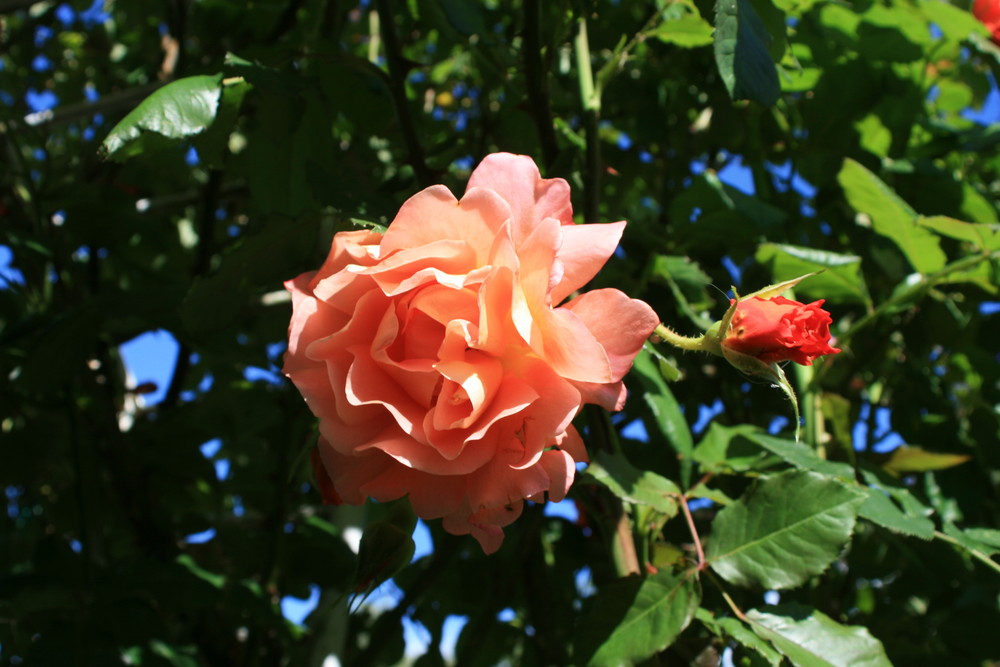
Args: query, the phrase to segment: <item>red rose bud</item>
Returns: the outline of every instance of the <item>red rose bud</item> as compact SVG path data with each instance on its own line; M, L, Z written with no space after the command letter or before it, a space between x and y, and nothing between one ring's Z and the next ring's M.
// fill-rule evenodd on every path
M738 302L728 330L721 341L724 348L755 358L764 363L769 364L790 360L803 365L810 365L816 357L841 351L829 346L831 315L821 308L825 300L804 304L779 296L770 298L750 297Z
M1000 0L975 0L972 11L973 15L991 32L993 42L1000 46Z

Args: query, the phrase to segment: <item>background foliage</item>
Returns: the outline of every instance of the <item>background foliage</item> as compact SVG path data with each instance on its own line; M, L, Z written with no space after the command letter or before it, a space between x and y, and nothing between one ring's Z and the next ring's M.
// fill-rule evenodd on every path
M981 665L1000 662L1000 374L997 339L1000 52L961 0L689 0L663 1L257 0L43 2L1 1L0 108L3 287L0 291L0 479L8 500L0 540L0 659L6 664L320 665L332 653L344 664L622 664L828 664ZM596 280L648 301L671 328L694 336L723 315L730 284L742 292L825 268L796 287L798 299L827 299L841 355L789 371L806 419L803 442L794 442L787 397L712 358L659 348L638 358L623 414L581 414L593 460L562 509L529 508L493 557L428 523L433 545L410 563L412 519L404 506L322 507L308 468L315 422L293 388L277 376L290 309L280 281L320 265L333 232L367 221L384 224L417 189L441 181L459 193L477 160L495 150L530 154L547 175L571 182L579 221L629 220L621 251ZM137 385L122 363L121 345L150 330L170 332L180 347L166 386ZM624 577L616 525L627 518L643 574ZM283 617L281 600L320 597L303 625ZM353 597L349 597L395 572L392 596ZM404 627L423 640L424 654L405 653ZM354 527L368 527L358 560Z

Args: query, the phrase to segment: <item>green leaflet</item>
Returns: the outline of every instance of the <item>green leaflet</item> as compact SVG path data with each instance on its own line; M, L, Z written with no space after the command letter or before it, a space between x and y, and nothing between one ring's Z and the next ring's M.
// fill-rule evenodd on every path
M811 472L790 471L756 481L739 501L721 510L716 518L706 554L709 565L725 579L736 585L777 589L797 587L813 576L822 573L839 554L852 534L858 509L865 497L861 490L835 479Z
M768 640L795 665L802 667L891 667L882 644L863 627L841 625L819 611L795 604L789 604L773 607L766 607L767 611L751 610L745 616L756 634Z
M776 103L780 89L776 68L768 50L772 38L760 17L749 0L718 0L716 4L715 60L721 76L732 99L737 100L745 99L755 101L770 107Z
M691 571L678 574L666 570L644 578L634 576L617 580L602 588L592 601L589 614L584 617L578 630L574 650L575 664L596 666L632 664L647 658L668 646L691 621L700 603L701 591L697 577Z
M172 82L155 91L115 126L102 143L100 150L102 157L120 161L137 154L159 150L172 144L169 140L176 140L196 135L206 130L215 119L222 91L222 74L186 77Z

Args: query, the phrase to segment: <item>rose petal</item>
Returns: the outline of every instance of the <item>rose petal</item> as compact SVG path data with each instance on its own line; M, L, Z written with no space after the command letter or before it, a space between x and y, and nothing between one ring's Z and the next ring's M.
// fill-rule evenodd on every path
M509 205L512 218L512 235L517 245L529 235L535 223L546 218L554 218L567 225L573 223L569 184L562 178L542 179L537 167L531 157L506 153L488 155L471 174L466 193L471 193L476 187L494 191Z
M399 250L416 249L445 240L463 242L476 253L479 267L484 265L489 251L501 225L512 216L509 204L494 192L487 190L467 192L460 203L446 187L438 185L428 188L416 194L405 202L390 225L381 243L383 258Z
M631 367L633 360L660 320L656 314L645 302L630 298L617 289L601 289L588 292L566 304L565 307L579 317L593 336L606 351L611 368L611 381L621 380Z
M551 293L551 302L557 305L574 291L581 288L594 277L616 250L625 227L625 222L599 224L594 223L561 227L562 237L557 257L563 268L563 276Z

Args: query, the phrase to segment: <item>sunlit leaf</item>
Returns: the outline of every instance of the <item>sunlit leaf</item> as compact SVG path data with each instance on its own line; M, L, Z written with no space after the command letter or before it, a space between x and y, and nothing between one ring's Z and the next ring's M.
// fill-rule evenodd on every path
M777 667L782 661L783 657L767 640L755 634L747 624L736 618L727 616L713 617L705 608L699 608L696 613L696 618L704 624L716 635L722 637L730 637L740 644L753 650L770 665Z
M858 509L865 497L862 491L840 481L811 472L791 471L756 481L739 501L722 509L715 519L706 555L708 562L724 579L736 585L778 589L794 587L823 572L840 553L852 534Z
M196 135L206 130L215 119L222 90L222 74L186 77L172 82L155 91L119 122L104 140L101 146L101 154L107 158L119 160L167 145L162 139L178 140ZM154 135L150 142L144 141L150 134Z
M746 613L746 617L752 629L760 636L768 640L797 667L892 667L880 641L872 636L866 628L859 626L847 626L839 624L818 610L794 604L788 604L772 607L765 607L764 611L753 609Z
M773 280L789 280L808 273L811 277L795 287L798 293L816 299L822 298L831 303L870 303L861 270L861 258L856 255L844 254L785 244L765 243L759 247L755 258L762 263L771 262Z
M924 274L932 273L943 267L947 259L941 247L937 236L917 224L917 216L914 210L878 177L856 161L847 158L837 178L851 206L858 212L868 216L875 232L892 240L915 269Z
M921 217L917 220L921 226L933 230L941 235L967 242L983 250L1000 250L1000 225L994 224L980 224L962 221L944 216Z
M664 42L687 48L705 46L713 42L712 34L713 30L712 26L699 15L692 11L693 7L679 2L670 4L663 12L663 21L653 30L647 34Z

